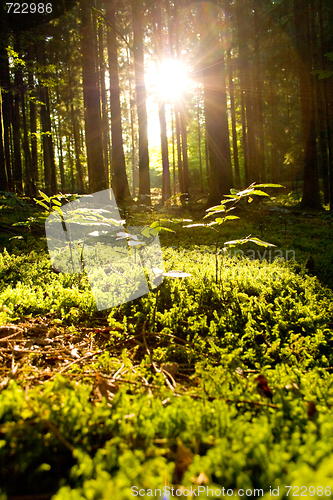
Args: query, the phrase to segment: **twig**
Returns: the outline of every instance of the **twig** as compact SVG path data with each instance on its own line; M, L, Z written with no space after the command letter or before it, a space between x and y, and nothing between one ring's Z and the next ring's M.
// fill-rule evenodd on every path
M50 377L49 381L54 379L56 375L64 372L71 366L84 360L94 356L101 353L102 352L101 350L94 353L91 353L79 359L77 359L73 361L60 370L59 372L55 374Z
M4 338L2 338L1 337L0 342L5 342L10 339L16 335L20 334L18 333L22 333L25 331L22 329L18 329L20 330Z
M145 321L143 326L142 333L142 334L146 350L150 358L150 360L154 369L156 372L157 373L162 373L163 376L169 388L170 388L173 392L174 388L170 383L167 377L163 372L163 371L158 368L154 362L150 351L147 344L145 332L145 327L146 323Z

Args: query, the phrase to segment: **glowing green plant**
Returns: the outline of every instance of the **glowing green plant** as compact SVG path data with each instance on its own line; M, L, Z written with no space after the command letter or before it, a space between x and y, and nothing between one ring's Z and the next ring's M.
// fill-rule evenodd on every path
M203 223L191 224L183 227L189 228L198 227L207 227L213 229L217 234L215 245L215 260L216 282L218 284L218 273L219 267L218 256L220 252L218 248L219 245L222 226L226 221L239 219L239 217L234 215L230 215L230 212L235 209L237 204L243 199L247 199L250 204L253 200L252 196L269 196L268 194L260 189L258 188L270 188L268 187L278 188L283 186L276 184L260 184L252 183L248 188L242 191L235 189L230 190L231 195L224 195L227 199L221 201L220 205L213 206L207 209L207 214L204 218L215 216L215 219L209 223ZM250 235L242 239L235 240L224 242L224 247L222 251L225 253L227 249L238 245L242 245L246 243L251 242L263 247L276 246L272 244L264 241ZM214 228L218 225L218 229Z

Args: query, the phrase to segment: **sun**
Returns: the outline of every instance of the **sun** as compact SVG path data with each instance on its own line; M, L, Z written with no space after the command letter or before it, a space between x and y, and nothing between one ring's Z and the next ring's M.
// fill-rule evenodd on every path
M157 73L156 85L156 89L159 97L165 100L175 100L180 97L182 93L188 85L188 80L185 68L183 64L177 59L164 59Z

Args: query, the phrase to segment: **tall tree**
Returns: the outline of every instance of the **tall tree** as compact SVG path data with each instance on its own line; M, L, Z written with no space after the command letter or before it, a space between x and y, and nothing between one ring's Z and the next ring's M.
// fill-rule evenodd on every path
M2 109L2 99L1 86L0 88L0 190L3 191L8 191L8 182L6 169L5 158L4 150L3 133Z
M107 189L107 181L105 173L103 151L103 131L100 104L100 95L98 82L97 63L95 56L95 48L96 40L93 44L93 32L91 10L87 0L80 0L81 30L82 71L83 83L83 90L85 113L85 128L87 155L89 182L89 188L91 192Z
M170 173L169 165L168 144L165 111L165 101L162 96L159 99L159 116L160 130L161 142L162 164L162 200L164 201L171 196ZM157 27L156 46L159 63L161 65L163 61L162 27L161 4L161 0L157 0L155 7L156 23Z
M116 4L115 0L109 0L106 5L106 16L108 23L108 31L107 35L109 63L110 89L111 125L112 147L112 184L117 202L121 204L130 199L130 193L126 171L125 158L123 144L121 117L120 92L118 69L116 25L116 11L115 13Z
M42 135L44 167L44 175L45 189L47 194L55 194L57 191L57 183L52 134L50 110L49 88L47 83L48 79L48 75L46 69L46 36L44 30L44 26L40 28L40 40L37 45L37 49L36 53L39 66L39 91L40 111Z
M299 84L301 107L302 133L304 152L304 179L303 196L301 204L302 208L317 210L321 208L319 185L319 177L317 155L315 120L315 112L311 80L311 65L309 31L309 0L294 0L294 11L295 39L298 58L298 64Z
M31 172L32 182L35 187L38 181L38 162L37 139L37 115L36 106L37 94L36 90L34 74L34 70L36 55L36 49L35 42L28 45L26 58L27 62L28 76L28 86L30 98L29 100L30 132L31 156Z
M131 0L132 14L132 19L134 42L133 50L135 71L136 91L138 120L139 134L139 196L143 197L143 201L150 205L150 180L149 163L148 140L148 126L146 100L146 93L144 65L144 44L143 21L143 6L141 0Z
M212 17L221 15L219 9L210 9L204 4L199 7L198 13L201 19L205 20L209 20L209 31L202 23L200 36L201 46L201 66L202 78L204 89L204 100L206 131L208 147L210 170L209 183L210 193L208 201L208 205L212 206L220 202L224 194L230 190L233 184L228 124L225 79L225 66L223 50L220 40L220 36L218 24Z

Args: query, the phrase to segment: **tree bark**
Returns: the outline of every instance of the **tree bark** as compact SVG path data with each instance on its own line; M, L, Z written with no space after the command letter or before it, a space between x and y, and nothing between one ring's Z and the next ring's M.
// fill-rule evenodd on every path
M100 95L99 90L95 56L95 43L93 43L93 30L92 26L91 13L87 0L80 0L81 16L81 40L82 62L83 90L85 113L85 125L87 157L89 181L89 188L91 192L107 189L107 182L104 165L102 133L103 135L100 105Z
M108 41L109 70L110 78L110 96L111 118L112 155L112 170L113 176L112 181L112 185L117 202L123 204L131 198L126 171L125 159L123 145L120 98L120 91L118 71L117 44L117 37L114 28L116 23L115 6L114 0L109 0L106 6L106 14L109 24L107 37Z
M30 118L29 122L30 128L31 159L31 175L34 186L36 186L39 179L38 168L38 160L37 137L37 121L36 106L35 101L37 97L34 78L34 62L36 58L36 48L35 44L31 44L33 45L29 45L27 52L28 66L28 86L30 95L29 106L29 114Z
M249 159L248 137L247 130L247 124L246 120L247 116L246 109L246 93L248 90L247 52L246 43L246 37L245 26L247 25L246 16L244 12L244 7L243 0L237 0L236 9L236 17L238 38L239 58L238 56L239 64L239 75L241 95L241 104L240 102L241 110L242 134L243 157L244 161L244 172L245 182L247 186L250 184Z
M8 38L8 28L5 9L1 8L0 11L0 30L1 34L0 39L0 84L3 90L2 95L2 113L3 135L3 143L4 159L7 182L7 188L11 191L13 188L12 178L11 145L10 133L11 127L11 119L12 99L7 52Z
M254 33L255 41L254 45L255 55L255 76L256 98L256 127L257 155L256 153L258 167L259 179L260 182L265 182L266 180L265 166L264 131L263 109L262 90L262 77L260 57L260 31L261 27L259 10L257 6L254 6Z
M160 98L159 105L159 114L160 132L161 142L162 164L162 201L165 202L167 198L170 198L171 194L170 177L170 173L168 149L168 143L166 122L165 113L165 102ZM156 46L159 62L161 65L163 60L162 29L161 6L161 0L158 0L156 4L156 19L157 29Z
M45 190L48 195L57 193L57 185L53 146L51 126L49 94L48 87L43 83L39 82L39 90L40 112L42 133L44 168L44 174ZM42 73L41 78L47 80L47 75L44 70L46 65L45 42L44 36L37 46L37 61L42 68Z
M109 164L109 150L111 146L110 144L109 127L109 122L107 100L107 96L105 82L105 69L104 46L104 34L103 25L101 22L98 27L98 47L99 67L100 77L101 99L102 122L103 134L103 152L105 169L105 173L108 185L110 185L109 179L110 175Z
M32 160L28 137L28 132L26 110L26 98L22 72L22 68L19 64L15 71L15 81L16 91L19 96L19 103L22 119L22 141L24 157L24 163L25 169L24 174L25 192L28 196L32 196L36 195L36 186L35 186L32 174ZM19 55L20 59L22 59L22 55L20 47L20 40L17 34L15 37L14 49ZM21 167L21 178L22 176L22 165Z
M83 171L81 162L80 158L81 154L80 139L79 132L79 128L77 115L75 110L73 104L71 104L71 114L73 131L76 166L77 179L78 191L82 195L85 191L83 176Z
M216 20L216 16L220 15L219 10L208 10L203 6L198 7L198 14L199 18L209 22L209 31L206 26L200 23L200 65L201 75L204 91L204 103L206 132L209 160L209 188L210 192L207 204L209 206L219 204L225 194L229 193L233 183L228 124L225 79L225 73L224 50L220 40L219 24Z
M321 206L319 186L319 178L316 141L315 118L315 113L311 80L310 74L311 70L309 35L309 0L294 0L294 17L296 41L296 47L298 55L298 65L299 83L301 107L301 115L302 135L304 151L304 176L303 197L300 206L304 209L321 210Z
M240 178L240 174L238 152L238 143L236 125L235 99L234 92L233 76L231 54L229 49L227 58L228 64L229 89L230 105L230 109L232 124L233 151L233 155L235 175L235 184L238 189L241 184Z
M143 40L143 30L142 7L141 0L131 0L132 12L132 18L134 41L134 45L133 50L135 71L137 104L139 135L139 196L143 197L145 203L150 204L150 180L149 163L148 140L148 128L146 102L146 90L144 76L144 63Z
M2 109L2 97L1 86L0 89L0 190L3 191L8 191L8 182L6 169L5 156L4 150L3 135L3 130Z

